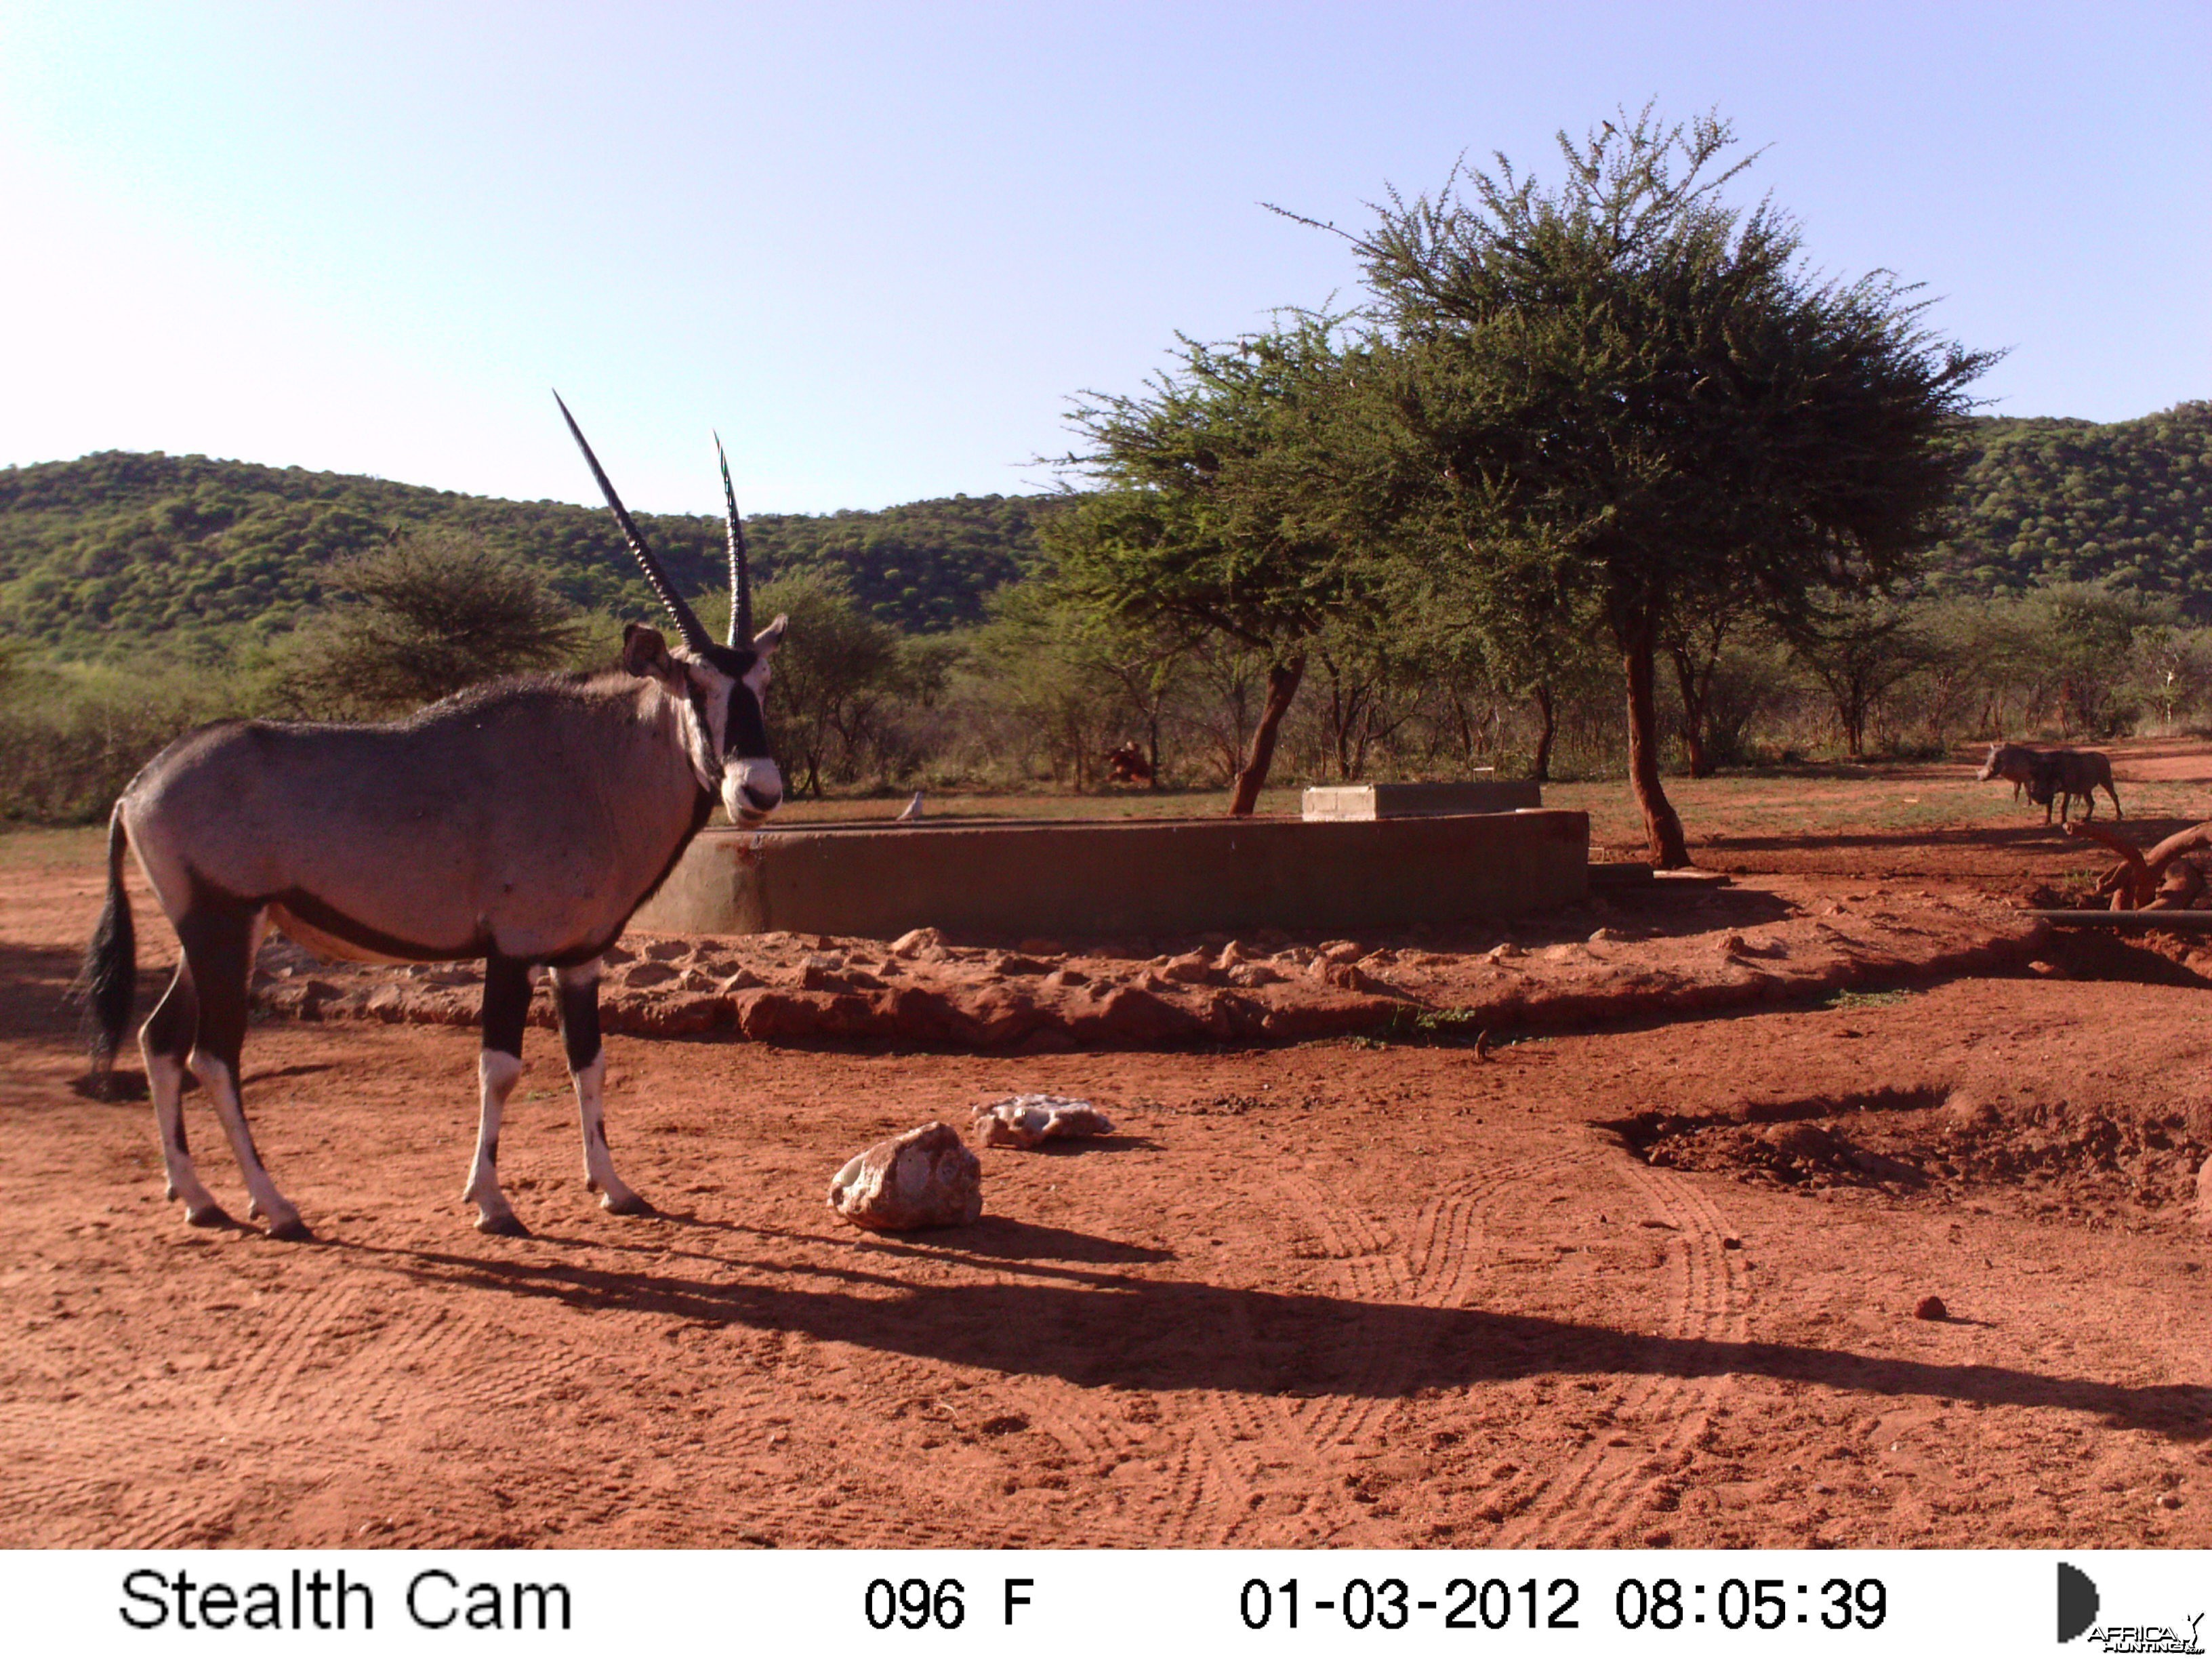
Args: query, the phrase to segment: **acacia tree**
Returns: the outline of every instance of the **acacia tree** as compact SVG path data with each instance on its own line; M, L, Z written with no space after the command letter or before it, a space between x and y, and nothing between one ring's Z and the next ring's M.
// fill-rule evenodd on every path
M1496 174L1457 171L1436 198L1389 197L1370 233L1353 240L1399 368L1395 402L1409 450L1455 525L1456 552L1475 578L1547 579L1598 606L1626 678L1631 773L1655 862L1669 868L1689 862L1683 828L1661 784L1655 665L1670 625L1746 590L1784 616L1823 588L1875 588L1897 577L1936 539L1960 462L1938 439L1969 406L1963 388L1994 359L1936 338L1921 322L1926 304L1885 272L1838 283L1807 272L1795 223L1767 202L1745 213L1718 194L1750 161L1721 165L1734 135L1717 116L1665 126L1647 109L1576 142L1559 135L1566 179L1547 191L1500 156Z
M796 762L797 788L820 799L823 773L835 749L850 757L873 704L891 686L900 662L897 631L867 614L854 599L842 568L826 565L793 569L762 586L754 598L757 615L787 614L791 624L776 654L769 708L776 743Z
M1179 372L1158 377L1139 397L1088 397L1071 418L1092 447L1066 463L1103 486L1039 527L1061 592L1133 622L1166 621L1227 636L1266 661L1267 696L1236 779L1231 814L1249 814L1267 779L1282 721L1302 682L1314 641L1326 625L1349 626L1367 611L1366 560L1352 518L1364 497L1345 481L1368 453L1347 429L1360 405L1346 392L1358 366L1337 344L1331 319L1307 317L1281 329L1215 347L1182 341Z
M346 599L320 623L303 631L276 677L271 696L285 708L323 714L379 715L435 701L483 681L520 672L559 666L574 659L586 638L583 621L530 569L505 557L474 533L433 527L398 532L375 551L332 562L325 581Z
M1824 688L1834 709L1850 760L1863 760L1869 717L1887 695L1930 662L1932 653L1913 612L1904 604L1887 598L1837 595L1793 621L1788 633L1795 653Z

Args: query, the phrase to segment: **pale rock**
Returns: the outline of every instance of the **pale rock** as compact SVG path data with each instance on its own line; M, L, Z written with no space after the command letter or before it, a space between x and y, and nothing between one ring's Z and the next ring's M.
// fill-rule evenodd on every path
M1802 1121L1773 1124L1759 1131L1759 1138L1774 1149L1790 1156L1816 1160L1833 1158L1839 1150L1834 1138L1817 1124Z
M891 954L901 957L917 957L930 950L942 950L944 942L942 934L935 927L923 927L908 931L892 942L889 948Z
M984 1146L1032 1149L1048 1140L1111 1133L1112 1122L1087 1101L1045 1094L1025 1094L975 1107L972 1119Z
M1317 948L1319 955L1330 962L1348 963L1356 961L1364 954L1363 948L1354 941L1340 939L1324 943Z
M894 1231L974 1223L982 1212L981 1164L954 1129L940 1122L933 1122L874 1145L847 1163L831 1181L827 1202L843 1221L871 1231Z
M2002 1121L2002 1115L1994 1103L1972 1091L1954 1090L1946 1100L1941 1115L1948 1127L1960 1131L1976 1131L1996 1127Z
M641 954L647 958L659 962L667 962L684 957L690 954L694 947L690 942L679 939L665 939L651 942L644 946Z
M1206 983L1212 969L1212 963L1203 952L1194 951L1170 959L1159 971L1169 980L1186 983Z

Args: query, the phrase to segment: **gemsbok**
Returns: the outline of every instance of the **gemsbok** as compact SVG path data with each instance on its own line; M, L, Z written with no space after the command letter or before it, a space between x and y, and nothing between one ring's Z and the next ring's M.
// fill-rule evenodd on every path
M270 927L325 956L362 962L484 961L479 1132L465 1194L485 1233L523 1233L495 1170L501 1110L518 1078L533 969L549 971L580 1115L586 1180L611 1213L649 1213L652 1206L615 1174L604 1127L598 962L720 803L738 825L757 825L780 805L784 789L765 734L762 703L785 617L753 635L747 549L723 458L732 609L727 642L717 645L668 580L563 404L560 408L629 548L682 636L674 649L651 627L627 628L618 667L599 672L505 679L459 693L393 723L361 726L230 720L188 732L149 762L121 795L110 817L106 902L86 955L84 977L96 1073L105 1078L132 1013L136 939L122 861L132 853L178 934L183 959L140 1035L168 1186L195 1226L228 1219L196 1173L186 1145L180 1094L188 1068L210 1095L246 1184L252 1209L277 1239L312 1237L259 1159L240 1102L240 1064L254 954Z

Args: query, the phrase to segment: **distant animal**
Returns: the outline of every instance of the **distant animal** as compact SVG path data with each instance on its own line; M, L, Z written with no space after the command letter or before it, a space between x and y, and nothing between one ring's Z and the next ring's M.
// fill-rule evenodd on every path
M896 817L894 822L902 823L920 822L924 817L924 803L925 791L918 789L906 806Z
M2064 749L2039 750L2022 744L1992 744L1977 780L2006 779L2014 782L2015 802L2025 786L2031 803L2045 805L2048 823L2053 802L2058 803L2060 821L2066 822L2072 800L2077 796L2087 803L2086 817L2094 817L2094 787L2102 787L2112 799L2116 817L2124 817L2114 788L2109 757L2101 752Z
M485 1233L522 1233L495 1167L502 1109L518 1079L534 969L549 969L580 1122L586 1184L612 1213L647 1213L652 1206L615 1174L603 1122L599 961L639 905L659 886L719 800L738 825L757 824L780 805L784 789L765 734L762 702L786 617L754 635L744 538L723 460L733 609L726 642L714 641L647 548L563 404L561 410L635 559L681 633L678 647L641 623L626 629L618 666L594 674L511 679L467 690L393 723L364 726L234 720L194 730L157 755L125 789L110 816L106 902L86 955L84 976L96 1074L105 1079L132 1012L136 944L123 859L132 853L178 933L183 959L140 1035L170 1197L198 1226L228 1221L188 1156L180 1097L188 1068L212 1098L258 1216L279 1239L312 1236L261 1163L241 1105L240 1062L254 954L270 927L335 958L391 962L484 961L479 1136L464 1195Z
M2081 751L2060 749L2044 752L2035 762L2027 791L2031 802L2045 805L2047 824L2054 799L2058 804L2060 823L2067 822L2072 800L2077 797L2085 803L2085 819L2094 817L2094 788L2101 787L2112 799L2115 817L2125 817L2118 799L2108 757L2098 751Z
M2018 803L2022 787L2034 776L2034 766L2042 751L2022 745L1992 742L1982 769L1977 775L1977 781L2008 780L2014 783L2014 802Z
M1106 753L1104 757L1108 765L1110 781L1119 783L1149 783L1153 780L1154 769L1140 747L1135 742L1127 742Z

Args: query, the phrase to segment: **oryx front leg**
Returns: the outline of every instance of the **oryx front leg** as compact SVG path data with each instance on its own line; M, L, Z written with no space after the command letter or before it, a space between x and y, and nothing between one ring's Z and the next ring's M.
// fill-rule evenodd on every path
M228 1224L230 1218L200 1181L188 1152L181 1099L186 1059L191 1051L197 1019L197 1005L187 969L180 962L174 977L140 1033L139 1042L146 1068L165 1167L167 1198L183 1200L190 1224L204 1227Z
M562 1031L570 1073L579 1103L583 1154L588 1188L601 1194L601 1206L611 1213L628 1215L653 1213L652 1205L627 1186L614 1171L604 1123L605 1056L601 1043L598 1003L599 963L596 960L554 972Z
M480 1058L480 1127L470 1178L462 1197L478 1207L477 1230L490 1235L526 1236L527 1230L513 1211L500 1186L496 1164L502 1109L521 1073L520 1049L531 994L527 964L495 956L487 960Z

